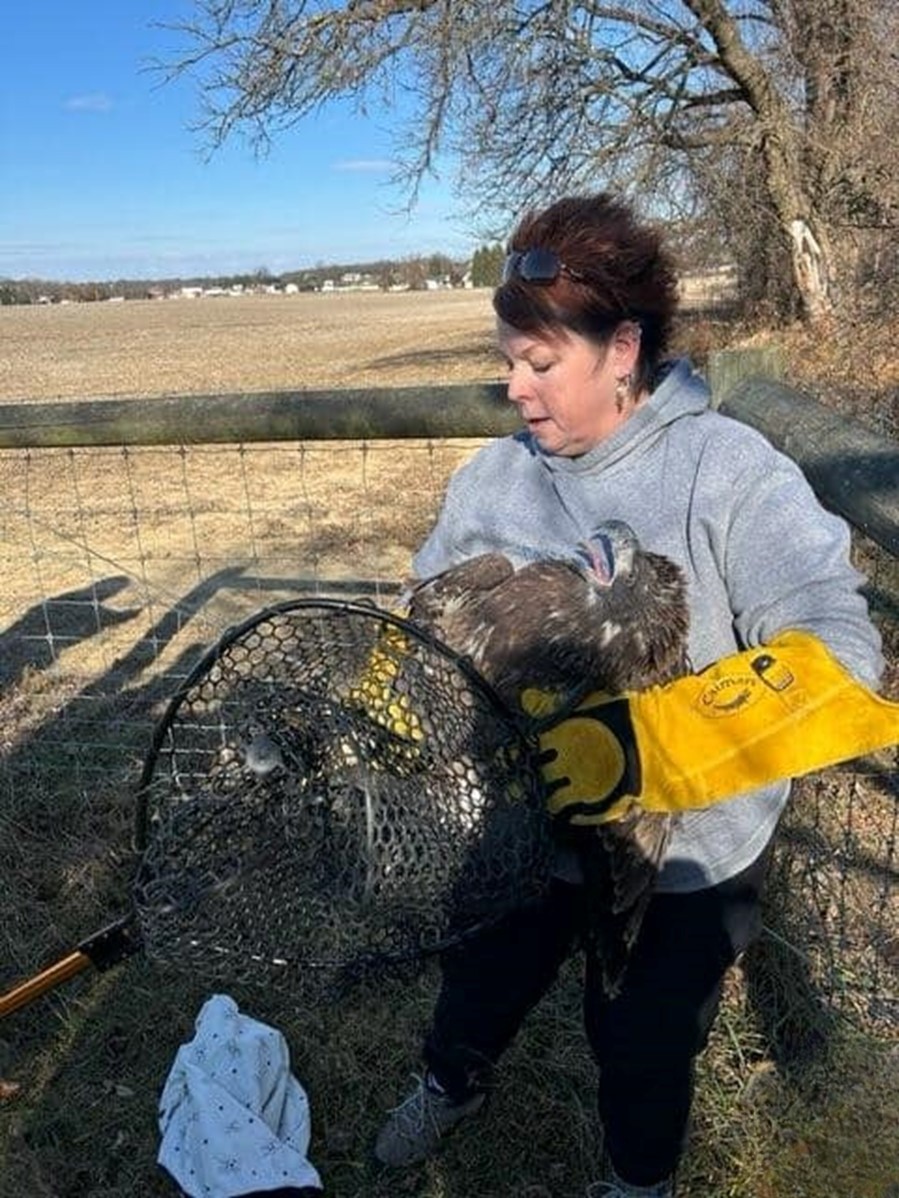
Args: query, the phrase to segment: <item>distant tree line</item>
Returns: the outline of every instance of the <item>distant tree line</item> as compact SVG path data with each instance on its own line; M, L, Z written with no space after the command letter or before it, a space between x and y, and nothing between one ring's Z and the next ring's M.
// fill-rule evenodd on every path
M384 290L396 287L422 291L432 279L445 286L459 287L463 285L470 267L469 260L458 260L444 254L434 253L429 255L414 255L401 260L381 260L373 262L334 264L319 263L313 267L274 273L264 266L250 272L208 276L174 276L161 279L121 279L81 282L58 281L38 278L0 279L0 305L31 304L42 302L102 302L118 297L128 300L152 298L176 292L185 287L220 288L226 291L238 286L250 291L284 287L292 283L301 291L319 291L327 279L337 284L347 275L363 276Z
M459 260L443 254L414 255L404 259L338 264L331 263L274 274L264 265L251 272L211 276L177 276L164 279L122 279L74 283L39 279L0 279L0 305L69 302L98 302L120 297L128 300L152 298L173 293L187 287L229 290L239 285L247 291L284 288L290 283L302 292L319 291L328 280L338 287L347 276L363 278L383 290L397 289L424 290L432 279L445 286L460 287L468 281L476 288L494 288L500 283L506 250L499 241L477 247L470 260ZM727 242L717 232L714 222L699 217L664 223L665 234L684 271L700 271L732 260Z
M500 283L505 253L504 247L496 243L488 246L483 246L474 252L471 267L472 284L476 287L495 287Z

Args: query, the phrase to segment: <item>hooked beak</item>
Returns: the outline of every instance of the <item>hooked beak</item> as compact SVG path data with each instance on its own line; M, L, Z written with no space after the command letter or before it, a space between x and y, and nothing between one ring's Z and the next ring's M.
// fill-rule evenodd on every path
M602 587L610 587L614 581L616 565L614 551L609 536L600 533L596 535L589 541L578 543L577 550L578 555L586 561L598 585Z

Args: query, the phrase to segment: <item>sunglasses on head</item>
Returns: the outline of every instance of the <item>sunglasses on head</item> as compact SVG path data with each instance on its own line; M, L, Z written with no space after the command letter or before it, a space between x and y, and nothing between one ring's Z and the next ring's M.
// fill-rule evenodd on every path
M532 283L548 285L554 282L562 273L575 281L583 281L584 275L566 265L553 250L539 247L527 250L510 252L506 257L503 269L502 280L504 284L517 277L528 283Z

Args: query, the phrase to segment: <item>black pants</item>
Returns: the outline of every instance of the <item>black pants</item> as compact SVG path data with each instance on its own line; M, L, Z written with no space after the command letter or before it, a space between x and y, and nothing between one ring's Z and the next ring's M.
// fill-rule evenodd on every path
M768 854L764 853L749 869L715 887L685 894L657 894L651 899L618 996L610 1001L603 992L596 962L587 953L584 998L585 1030L599 1070L598 1102L606 1152L618 1176L634 1185L651 1185L673 1174L683 1150L692 1095L694 1058L704 1047L718 1008L725 971L761 930L760 895ZM581 941L584 914L582 888L558 881L540 903L512 914L488 932L444 954L442 986L424 1053L427 1066L453 1098L488 1084L492 1067L513 1039L526 1016L555 979L562 963Z

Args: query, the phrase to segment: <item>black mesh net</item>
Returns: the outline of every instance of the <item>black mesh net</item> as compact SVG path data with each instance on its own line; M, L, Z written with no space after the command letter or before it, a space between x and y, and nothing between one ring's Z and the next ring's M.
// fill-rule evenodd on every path
M465 663L403 621L364 605L302 601L267 610L227 636L197 667L161 722L144 772L140 836L144 849L133 895L147 953L233 980L274 971L297 984L326 985L393 964L414 961L460 938L542 891L549 874L552 843L540 793L534 749L497 697Z

